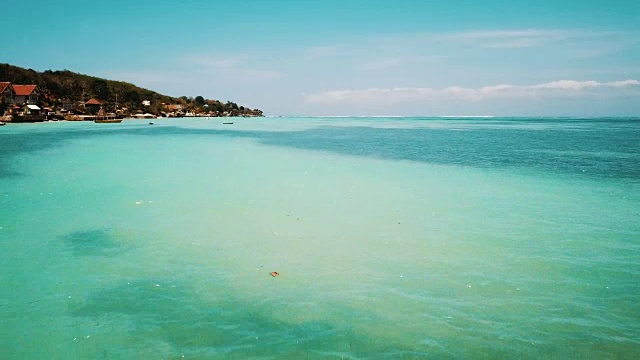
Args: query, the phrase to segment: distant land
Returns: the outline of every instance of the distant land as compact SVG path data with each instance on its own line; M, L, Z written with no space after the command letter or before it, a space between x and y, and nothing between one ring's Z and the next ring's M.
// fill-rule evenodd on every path
M263 116L263 111L236 104L231 101L223 101L196 96L171 97L125 82L105 79L77 73L67 70L56 71L48 70L40 72L7 64L0 64L0 116L5 118L38 119L47 115L61 119L80 116L116 114L120 117L134 116L138 114L152 114L156 116ZM28 105L36 105L40 110L29 109Z

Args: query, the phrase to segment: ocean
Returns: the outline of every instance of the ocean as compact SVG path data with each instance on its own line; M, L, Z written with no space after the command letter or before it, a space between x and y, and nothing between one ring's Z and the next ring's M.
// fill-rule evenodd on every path
M0 359L27 359L394 358L551 358L636 359L640 350L640 120L615 118L236 118L233 125L222 125L222 119L158 119L153 126L142 120L126 120L120 124L69 122L10 124L0 128Z

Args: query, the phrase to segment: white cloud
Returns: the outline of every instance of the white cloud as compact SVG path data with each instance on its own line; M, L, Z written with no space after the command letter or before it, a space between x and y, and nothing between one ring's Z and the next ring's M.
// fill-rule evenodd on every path
M430 88L394 88L386 89L372 88L364 90L337 90L305 95L305 101L308 103L330 103L353 102L390 101L398 102L399 101L413 101L431 97L436 91Z
M477 90L482 94L486 94L489 95L495 93L506 91L517 88L517 86L509 84L498 84L500 85L487 86L483 87Z
M542 46L552 43L565 43L582 42L592 40L601 40L615 35L617 33L604 31L580 30L542 29L517 29L513 30L491 30L456 32L435 34L431 34L425 37L425 40L432 41L444 41L451 44L460 44L470 46L476 46L486 48L526 48Z
M579 90L598 87L606 85L595 81L586 81L564 80L557 81L541 84L531 86L530 88L534 90L541 89L550 89L573 90Z
M617 81L607 83L606 82L607 86L616 87L637 86L640 85L640 81L629 79L631 80Z
M492 39L503 39L526 38L552 38L565 37L572 32L565 30L555 30L533 29L518 29L514 30L490 30L472 31L445 33L440 35L441 37L449 39L457 38L462 39L471 39L475 40Z
M336 90L304 95L305 102L313 104L344 103L365 103L381 101L396 103L401 102L406 102L440 100L472 100L477 101L490 98L532 97L554 95L576 95L585 94L591 90L599 88L604 90L615 91L625 88L640 88L640 81L630 79L628 80L608 82L563 80L546 83L526 86L506 84L487 86L475 89L453 86L438 90L430 88L410 88L402 87L381 89L375 88L360 90ZM640 95L637 91L635 95Z

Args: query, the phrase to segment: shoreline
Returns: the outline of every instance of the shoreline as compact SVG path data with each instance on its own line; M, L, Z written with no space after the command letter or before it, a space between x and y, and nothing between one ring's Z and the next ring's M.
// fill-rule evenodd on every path
M5 119L4 117L0 117L0 122L7 124L33 124L44 123L67 122L93 122L97 120L110 120L114 119L123 120L144 120L167 119L188 119L193 118L214 119L219 118L223 119L244 118L257 118L261 116L196 116L166 117L156 116L156 115L140 117L125 117L103 116L88 116L78 116L78 118L54 119L45 119L33 121L13 121L13 119Z

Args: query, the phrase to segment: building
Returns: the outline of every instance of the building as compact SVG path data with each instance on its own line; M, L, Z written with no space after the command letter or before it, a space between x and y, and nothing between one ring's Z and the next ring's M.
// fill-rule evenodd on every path
M72 111L74 108L74 104L71 100L67 99L64 99L62 102L62 107L63 111Z
M184 109L183 105L179 104L164 104L165 109L168 111L180 111Z
M0 99L1 99L6 103L13 103L15 93L12 86L10 82L0 82Z
M22 104L24 103L33 104L38 102L39 92L36 85L17 85L10 85L14 91L14 98L13 102L17 104Z
M144 100L143 102L142 100L142 105L145 106L149 106L151 105L151 101L149 100Z
M36 105L30 104L26 104L22 109L22 111L24 115L40 115L41 113L41 109Z
M86 109L94 113L95 113L101 109L103 104L102 103L102 102L95 98L92 98L84 103L85 109Z

